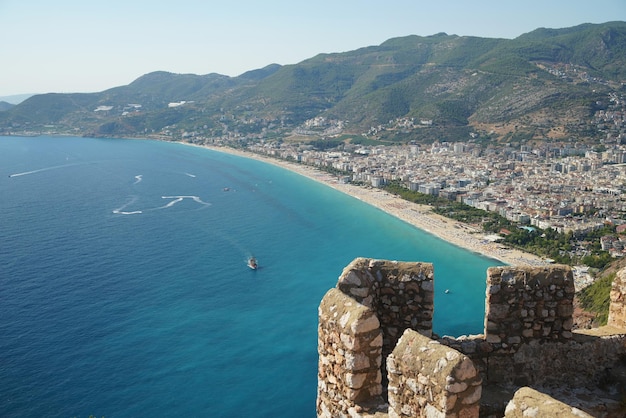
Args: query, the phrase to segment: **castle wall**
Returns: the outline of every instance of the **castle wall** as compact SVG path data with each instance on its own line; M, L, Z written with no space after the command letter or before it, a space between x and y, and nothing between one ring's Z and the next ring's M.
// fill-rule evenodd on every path
M387 367L389 375L388 398L389 407L388 416L392 418L435 417L478 417L482 390L481 379L471 360L457 351L436 342L407 328L391 355L387 359Z
M546 385L571 386L596 383L626 355L626 270L619 272L611 294L611 324L625 332L602 336L584 335L572 331L574 284L570 267L557 265L539 268L497 267L488 269L487 278L485 329L483 335L442 338L434 342L432 329L434 282L432 265L427 263L408 263L358 258L344 269L335 287L324 296L319 309L318 345L319 357L317 411L319 417L478 417L482 384L496 384L513 387Z
M383 335L383 353L384 359L391 353L404 330L409 328L428 336L432 336L432 324L434 301L433 266L429 263L413 263L357 258L344 269L338 280L336 288L359 303L372 309L376 314L380 322Z
M455 338L447 337L441 338L439 342L463 353L473 360L485 383L513 386L538 385L548 386L565 382L569 385L580 385L599 381L611 367L620 361L620 356L626 355L626 334L621 334L602 336L589 336L574 332L571 340L566 343L560 342L541 342L537 340L517 346L515 350L498 348L486 342L483 335Z
M432 336L433 297L433 265L426 263L408 263L357 258L345 268L338 280L336 289L331 289L323 298L319 308L318 347L319 356L317 409L318 416L339 417L346 413L376 407L385 403L387 382L386 364L383 360L392 352L405 329L414 329L428 336Z
M489 268L487 274L485 334L480 336L440 339L442 343L456 349L472 358L486 383L522 386L529 385L549 385L564 381L573 384L598 380L610 366L619 361L619 356L626 352L625 337L621 335L593 337L572 333L572 323L574 288L572 272L568 266L555 265L539 268L503 267Z
M555 266L532 268L506 267L493 267L488 269L487 276L485 330L486 340L498 349L516 346L533 341L568 341L571 337L573 306L573 300L575 292L573 274L569 266Z
M361 410L360 403L370 403L375 400L382 404L382 379L381 368L383 339L379 321L374 311L363 305L356 303L353 299L336 289L331 289L326 293L319 307L318 346L319 357L318 374L317 413L319 417L337 418L347 416L348 411Z

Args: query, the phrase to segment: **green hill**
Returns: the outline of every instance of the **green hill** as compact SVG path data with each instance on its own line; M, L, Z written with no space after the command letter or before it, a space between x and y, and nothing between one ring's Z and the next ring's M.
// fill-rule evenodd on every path
M598 105L612 92L623 92L626 79L626 22L610 22L603 24L587 24L565 29L538 29L512 40L464 37L442 33L427 37L411 36L391 39L381 44L343 53L321 54L294 65L280 66L275 64L234 77L215 74L202 75L156 72L144 75L128 85L113 88L99 93L36 95L20 104L0 113L0 132L41 131L69 131L92 135L130 136L161 135L176 137L187 134L215 137L225 136L252 139L265 136L285 136L302 127L305 121L320 117L327 121L341 121L343 133L361 134L376 131L377 138L404 141L460 140L473 132L503 141L544 140L594 135L585 126ZM395 120L410 121L411 129L385 129Z

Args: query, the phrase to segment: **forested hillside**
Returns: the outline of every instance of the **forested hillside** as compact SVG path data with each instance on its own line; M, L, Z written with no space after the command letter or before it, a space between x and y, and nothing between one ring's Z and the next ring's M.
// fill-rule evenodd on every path
M376 140L407 141L458 140L472 137L498 141L516 142L573 138L594 140L600 134L589 126L596 111L608 107L611 95L623 93L626 79L626 22L611 22L604 24L589 24L563 29L538 29L514 39L492 39L441 34L426 37L412 36L391 39L381 44L343 53L321 54L294 65L282 66L275 64L234 77L215 74L173 74L159 71L141 76L129 85L89 94L56 94L36 95L16 106L0 108L0 133L74 132L86 135L179 137L188 135L218 138L234 136L251 140L266 137L283 137L302 132L317 139L340 134L368 135Z

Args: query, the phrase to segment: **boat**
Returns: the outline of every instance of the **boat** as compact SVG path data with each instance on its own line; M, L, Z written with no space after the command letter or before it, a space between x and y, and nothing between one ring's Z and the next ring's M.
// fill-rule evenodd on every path
M259 267L258 266L256 259L254 257L250 257L248 260L247 264L250 269L255 270Z

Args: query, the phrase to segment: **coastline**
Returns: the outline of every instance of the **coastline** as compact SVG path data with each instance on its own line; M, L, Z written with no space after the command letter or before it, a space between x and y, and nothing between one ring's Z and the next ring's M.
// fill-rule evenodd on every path
M257 160L283 168L325 185L364 202L381 210L419 229L466 250L474 252L512 266L540 266L548 264L542 259L532 254L515 249L507 248L486 239L483 233L475 230L470 226L434 213L429 206L413 203L380 189L363 187L341 182L333 175L309 166L264 156L250 152L226 147L221 147L180 142L180 144L194 146Z

